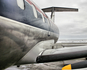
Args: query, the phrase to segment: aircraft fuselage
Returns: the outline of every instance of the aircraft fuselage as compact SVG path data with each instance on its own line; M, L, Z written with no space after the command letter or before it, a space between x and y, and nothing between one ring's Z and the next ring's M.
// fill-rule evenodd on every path
M17 3L17 0L0 0L0 69L3 69L7 67L15 64L28 52L38 43L42 41L49 40L53 39L55 42L57 41L59 36L59 32L57 26L51 22L47 16L33 3L29 0L24 0L24 4L25 6L24 10L19 7ZM35 12L37 13L35 16ZM33 10L35 10L36 8L36 11ZM34 8L35 6L35 9Z

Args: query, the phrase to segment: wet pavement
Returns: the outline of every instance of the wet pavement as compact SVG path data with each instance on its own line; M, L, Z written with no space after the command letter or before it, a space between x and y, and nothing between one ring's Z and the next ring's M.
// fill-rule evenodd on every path
M63 64L70 64L78 62L83 61L86 59L84 58L80 59L72 60L57 62L45 63L38 64L34 64L22 65L18 68L16 67L18 66L13 66L6 69L4 70L61 70L63 66ZM55 45L54 48L56 49L60 48L64 46L65 47L72 47L72 45L75 46L79 45L77 46L81 45L79 46L83 45L81 46L86 45L87 45L87 43L61 43L63 44L59 43ZM87 68L83 68L85 69L73 69L76 70L87 70Z
M63 62L61 61L62 62L57 62L47 63L35 64L22 65L18 68L15 66L10 67L4 70L61 70L62 68Z
M83 59L71 60L58 62L44 63L37 64L33 64L21 65L18 69L17 66L13 66L6 69L4 70L62 70L63 64L69 64L78 62L86 60L85 59L84 57ZM87 68L83 68L85 69L73 69L76 70L87 70Z

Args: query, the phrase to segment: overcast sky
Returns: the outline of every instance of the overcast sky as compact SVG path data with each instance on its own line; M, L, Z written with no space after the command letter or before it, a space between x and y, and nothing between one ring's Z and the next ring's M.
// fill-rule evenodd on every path
M87 0L33 0L40 8L44 8L53 6L60 7L65 7L78 8L79 10L79 12L59 12L55 13L55 24L59 27L60 35L60 39L87 39Z

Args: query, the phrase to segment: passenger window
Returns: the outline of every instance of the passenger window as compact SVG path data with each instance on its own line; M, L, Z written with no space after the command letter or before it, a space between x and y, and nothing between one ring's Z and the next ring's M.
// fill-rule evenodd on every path
M20 8L24 10L24 0L17 0L17 3Z

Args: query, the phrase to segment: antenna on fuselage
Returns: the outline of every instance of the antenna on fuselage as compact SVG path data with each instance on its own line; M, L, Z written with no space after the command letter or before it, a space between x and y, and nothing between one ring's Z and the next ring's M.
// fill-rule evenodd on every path
M46 8L41 9L45 12L51 12L51 18L54 23L55 13L56 12L78 12L78 9L76 8L70 8L58 7L49 7L47 8Z

